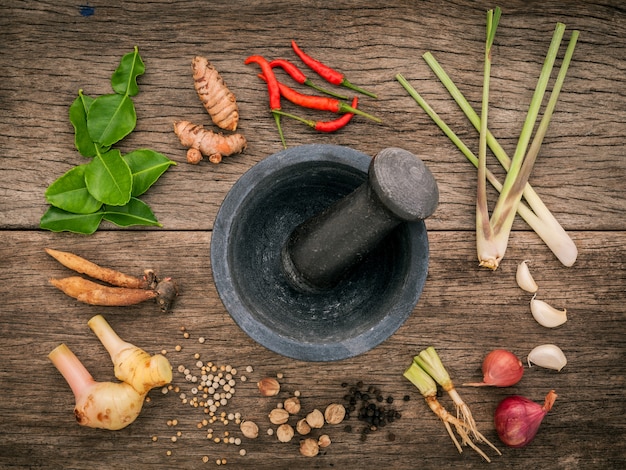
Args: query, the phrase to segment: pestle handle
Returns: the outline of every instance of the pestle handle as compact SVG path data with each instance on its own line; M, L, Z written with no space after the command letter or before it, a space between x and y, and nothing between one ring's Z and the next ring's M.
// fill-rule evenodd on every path
M387 148L377 154L370 165L367 180L353 192L297 227L291 234L282 251L283 268L288 279L298 289L311 292L320 291L333 287L370 252L380 244L389 232L402 222L412 222L424 219L431 215L437 207L439 196L437 184L431 172L419 158L410 152L399 148Z

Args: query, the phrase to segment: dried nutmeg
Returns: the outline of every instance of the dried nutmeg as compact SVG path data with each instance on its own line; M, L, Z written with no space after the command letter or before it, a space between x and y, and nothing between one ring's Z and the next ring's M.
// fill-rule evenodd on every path
M240 426L240 429L244 437L252 439L257 438L259 430L258 426L252 421L243 421Z
M286 424L282 424L277 428L276 433L276 435L279 441L282 442L288 442L293 438L294 434L294 430L291 425L284 423Z
M332 424L339 424L344 420L346 412L344 405L340 404L333 403L328 406L325 411L324 416L327 423Z
M279 408L275 408L270 412L268 416L271 423L278 425L283 424L287 422L289 418L289 413L285 409Z
M323 426L324 422L324 415L318 409L314 409L313 411L309 413L306 417L306 421L312 429L313 428L320 428Z
M311 428L309 424L307 422L305 418L303 418L298 421L296 425L296 431L301 435L306 435L310 433L311 432Z
M275 396L279 393L280 389L280 385L278 381L273 378L267 377L260 380L257 384L259 390L262 396L266 396L267 397L271 396Z
M300 453L305 456L312 457L316 456L319 452L319 446L318 441L312 438L308 438L300 441Z
M290 414L296 414L300 411L301 407L299 399L296 397L293 397L286 399L283 404L283 408Z
M324 448L329 446L331 444L331 440L329 436L325 434L323 435L321 435L318 439L318 445L320 448Z

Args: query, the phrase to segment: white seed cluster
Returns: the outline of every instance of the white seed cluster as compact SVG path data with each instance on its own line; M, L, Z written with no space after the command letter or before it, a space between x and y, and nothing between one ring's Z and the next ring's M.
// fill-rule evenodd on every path
M245 382L248 378L244 375L239 375L238 370L230 364L218 364L212 361L202 361L200 352L196 352L193 356L194 360L191 366L181 363L176 367L176 371L184 378L185 385L179 385L169 384L161 389L162 394L175 393L183 405L201 410L205 417L195 424L197 429L204 432L207 440L219 444L231 444L240 447L242 439L225 428L221 430L215 428L218 423L226 427L231 423L237 426L237 432L243 420L241 413L227 410L227 406L235 394L238 381ZM176 443L183 435L181 430L168 437L171 443ZM173 427L178 426L179 422L176 418L167 421L167 427ZM192 336L181 326L182 337L187 340ZM217 458L216 465L223 465L227 463L226 458ZM203 455L202 460L205 464L211 460L208 455ZM198 345L205 344L205 337L198 337ZM176 345L174 350L179 353L184 349L181 345ZM239 456L244 456L248 453L243 448L239 450ZM253 372L252 366L247 366L244 370L249 374ZM173 455L173 450L167 450L166 455ZM157 436L152 436L152 441L157 442Z

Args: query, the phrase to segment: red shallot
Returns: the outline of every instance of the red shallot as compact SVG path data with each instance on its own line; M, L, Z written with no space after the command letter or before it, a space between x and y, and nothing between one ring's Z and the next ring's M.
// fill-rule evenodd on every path
M525 397L514 395L503 399L497 407L495 413L494 422L496 430L501 441L506 445L510 447L522 447L530 443L534 438L544 417L551 409L557 397L556 391L552 390L547 394L543 406Z
M520 381L524 372L524 368L522 363L515 354L507 350L501 349L496 349L489 353L485 358L482 365L483 378L483 382L479 383L465 383L464 386L487 386L506 387L514 385Z

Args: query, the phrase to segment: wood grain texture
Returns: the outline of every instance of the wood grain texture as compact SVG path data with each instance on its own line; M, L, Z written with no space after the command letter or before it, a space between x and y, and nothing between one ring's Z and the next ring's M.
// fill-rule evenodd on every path
M491 420L499 399L516 392L539 402L552 387L560 395L532 445L524 449L502 449L504 456L494 458L491 468L619 469L626 465L625 375L626 229L625 217L626 11L620 1L505 1L494 51L490 127L507 151L512 153L556 22L580 31L580 39L553 119L530 182L575 241L581 254L573 268L564 268L522 220L517 218L505 258L497 273L477 268L474 228L475 171L393 78L401 72L473 149L478 136L420 56L430 50L477 109L480 105L485 11L494 4L467 0L374 2L370 1L215 1L83 2L95 8L92 16L80 16L80 2L19 0L0 4L0 241L0 387L0 469L128 469L213 468L217 458L227 458L230 468L340 468L344 469L484 468L484 461L468 449L459 455L443 428L402 373L414 354L431 344L437 348L457 385L479 379L482 359L491 348L506 347L523 359L536 344L558 343L570 361L562 373L527 367L523 381L510 389L460 388L486 436L499 444ZM256 344L235 324L222 305L214 287L209 253L212 227L220 204L235 181L251 166L282 149L257 68L242 63L249 54L296 59L288 43L294 39L311 54L344 72L351 81L380 94L379 100L360 98L361 108L383 119L379 126L357 116L343 131L324 136L295 121L282 121L289 147L320 142L349 146L372 156L387 146L403 147L423 157L439 183L441 205L429 220L430 262L426 287L412 316L392 337L367 354L335 363L306 363L282 357ZM136 101L138 129L119 145L123 152L148 146L178 161L144 197L164 227L122 229L109 225L89 237L39 231L39 219L46 209L45 188L68 169L85 161L74 149L68 109L80 88L93 97L110 91L109 79L121 56L137 45L147 68ZM102 313L121 336L153 353L165 348L175 370L173 383L190 396L192 387L177 370L179 364L194 369L194 352L207 362L253 369L226 408L260 424L261 437L238 446L212 442L196 424L206 416L173 394L154 390L139 419L125 430L110 432L81 428L73 420L71 391L46 356L59 343L67 343L99 381L114 379L107 354L87 326L88 318ZM279 399L262 399L256 390L257 379L284 373L282 399L299 389L305 411L342 399L347 390L340 385L361 380L393 395L402 418L361 443L358 422L351 417L352 434L339 426L325 429L334 443L315 459L300 457L295 440L283 445L267 434L267 415ZM89 307L64 296L47 281L70 273L45 253L45 246L72 252L133 275L148 267L177 280L182 288L171 315L162 315L152 303L124 308ZM178 118L210 125L193 87L190 61L196 54L208 56L237 97L241 116L238 129L250 142L245 154L225 158L221 164L188 165L171 125ZM552 331L539 326L529 314L529 297L514 284L516 263L528 258L543 300L568 311L568 323ZM240 435L235 425L212 424L215 436ZM330 117L285 105L285 109L314 119ZM320 78L303 67L313 81L323 84ZM497 194L490 190L490 207ZM185 340L181 325L191 334Z

